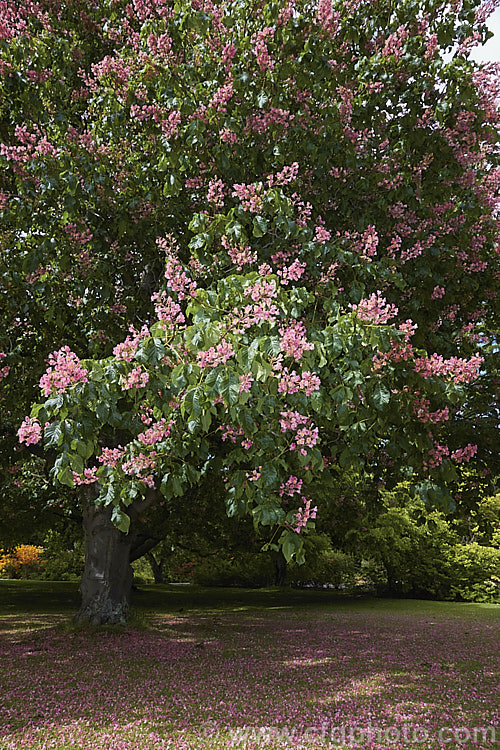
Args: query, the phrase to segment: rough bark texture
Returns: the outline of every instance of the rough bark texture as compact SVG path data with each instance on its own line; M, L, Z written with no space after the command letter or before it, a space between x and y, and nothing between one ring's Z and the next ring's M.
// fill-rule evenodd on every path
M130 552L133 539L133 534L124 534L115 528L111 521L111 509L95 506L93 493L91 488L82 488L83 510L83 524L85 535L85 565L80 587L82 600L80 609L75 619L78 623L88 622L99 625L125 623L129 611L133 575L130 563Z

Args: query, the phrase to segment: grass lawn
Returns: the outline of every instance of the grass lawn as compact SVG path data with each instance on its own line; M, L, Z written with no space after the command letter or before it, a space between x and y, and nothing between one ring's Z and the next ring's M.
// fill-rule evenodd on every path
M186 750L230 748L450 748L497 748L500 744L498 677L499 609L496 605L346 598L327 592L272 590L204 589L187 586L144 586L135 596L132 626L114 629L74 629L69 622L78 600L76 584L0 581L0 750L55 748L59 750Z

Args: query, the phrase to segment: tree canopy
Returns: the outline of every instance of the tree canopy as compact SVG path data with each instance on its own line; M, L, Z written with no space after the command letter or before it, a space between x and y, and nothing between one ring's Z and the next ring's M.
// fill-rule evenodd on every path
M488 37L485 19L492 3L429 0L305 3L291 0L266 3L144 0L38 0L20 7L6 0L1 7L1 188L4 339L3 380L8 401L7 446L40 386L43 398L20 425L19 440L28 448L53 452L53 478L110 509L115 526L127 533L136 508L178 498L213 465L226 477L228 513L252 515L256 523L272 527L271 542L281 546L286 558L302 559L302 532L313 525L315 487L332 482L331 465L356 472L360 482L382 488L406 478L426 501L446 508L458 496L462 465L473 462L483 482L492 468L494 353L498 168L495 69L470 61L470 48Z

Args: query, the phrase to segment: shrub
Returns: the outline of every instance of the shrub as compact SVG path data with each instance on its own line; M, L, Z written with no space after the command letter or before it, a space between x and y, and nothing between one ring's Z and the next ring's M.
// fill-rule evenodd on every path
M495 602L500 603L500 549L484 546L474 542L466 545L456 545L450 550L448 562L453 572L452 580L449 592L449 598L481 602Z
M28 544L15 547L11 553L5 553L0 549L0 578L27 579L39 577L42 565L45 561L42 558L44 551L43 547Z
M192 579L194 583L206 586L238 586L250 588L256 588L271 585L274 580L274 574L272 561L270 557L261 553L241 552L232 557L220 555L205 558L198 562L192 569Z

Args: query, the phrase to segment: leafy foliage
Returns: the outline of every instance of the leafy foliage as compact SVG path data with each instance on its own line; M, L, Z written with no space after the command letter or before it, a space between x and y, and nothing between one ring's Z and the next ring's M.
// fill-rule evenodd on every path
M180 2L168 8L153 0L136 5L68 0L57 5L42 0L13 16L10 2L4 3L5 29L1 43L1 202L5 334L6 436L4 465L12 467L12 440L39 378L44 396L18 430L21 441L32 451L41 447L53 457L53 479L65 488L95 484L97 502L110 507L116 526L126 534L144 502L178 502L201 479L214 455L227 484L229 514L250 514L256 526L271 527L270 543L282 549L287 560L303 561L303 533L314 529L316 488L333 484L332 465L382 488L404 475L428 504L450 508L466 463L490 471L495 314L494 216L497 117L490 72L469 60L469 47L488 34L476 0L465 0L461 13L447 13L445 2L389 3L267 3L258 14L245 3ZM451 60L440 54L454 48Z

